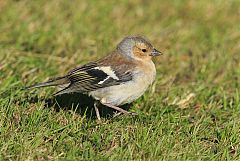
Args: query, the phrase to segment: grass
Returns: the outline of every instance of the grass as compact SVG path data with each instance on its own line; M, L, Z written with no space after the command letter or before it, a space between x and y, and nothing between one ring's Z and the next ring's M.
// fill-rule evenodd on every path
M57 0L27 1L0 1L0 85L0 160L164 160L240 160L240 141L239 137L240 129L240 93L239 89L240 75L240 39L239 14L240 2L236 0L193 1L195 0L149 1L140 0L132 1L122 0L118 2L112 1L99 1L75 0L71 1ZM73 67L101 57L113 50L117 43L125 36L134 34L147 36L155 46L165 54L155 60L157 71L157 78L153 87L142 97L133 104L130 110L139 113L137 117L121 116L116 118L104 117L101 124L97 123L94 114L91 118L92 106L87 109L71 101L73 96L57 101L52 95L56 89L48 88L25 91L20 90L23 86L44 81L52 77L63 74ZM69 103L62 107L61 101ZM78 99L79 103L84 102Z

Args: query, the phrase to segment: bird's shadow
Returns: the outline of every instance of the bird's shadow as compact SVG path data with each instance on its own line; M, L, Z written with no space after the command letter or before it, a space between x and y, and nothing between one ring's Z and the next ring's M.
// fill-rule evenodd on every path
M39 100L39 99L35 97L28 99L30 103L35 103L40 101L44 101L44 105L46 109L47 108L53 107L55 110L57 112L61 110L67 110L65 111L71 110L81 115L91 119L96 119L96 115L94 107L94 104L95 100L91 97L87 95L79 93L74 93L70 94L65 94L54 96L51 98ZM114 115L116 111L110 108L100 104L98 104L98 106L101 118L112 118ZM129 110L131 104L129 104L127 105L122 106L120 107L126 110Z
M44 102L44 107L47 108L54 108L56 112L60 112L58 111L63 110L67 111L71 110L81 115L81 116L85 116L86 118L95 119L97 118L95 113L94 104L95 100L91 97L87 95L79 93L72 93L70 94L64 94L55 96L48 98L41 98L36 95L34 96L29 96L29 94L22 96L26 99L24 99L21 97L14 96L13 102L15 102L19 104L24 104L25 102L34 103L40 102ZM110 108L100 104L98 104L98 108L100 113L101 118L112 118L116 112L116 111ZM0 94L0 98L10 98L12 95L12 91L14 90L9 90L1 93ZM129 110L132 105L133 104L128 104L119 107L128 110ZM25 91L21 89L20 91Z

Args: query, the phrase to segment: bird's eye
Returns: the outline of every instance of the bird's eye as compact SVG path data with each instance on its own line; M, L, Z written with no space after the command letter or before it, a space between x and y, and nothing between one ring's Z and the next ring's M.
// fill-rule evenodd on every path
M146 52L147 50L146 49L142 49L142 52Z

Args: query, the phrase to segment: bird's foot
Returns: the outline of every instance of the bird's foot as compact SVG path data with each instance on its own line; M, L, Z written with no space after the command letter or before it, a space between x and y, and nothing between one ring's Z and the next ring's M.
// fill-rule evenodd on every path
M137 113L133 112L124 113L122 112L115 112L113 116L113 118L114 118L122 114L125 114L133 116L139 115Z

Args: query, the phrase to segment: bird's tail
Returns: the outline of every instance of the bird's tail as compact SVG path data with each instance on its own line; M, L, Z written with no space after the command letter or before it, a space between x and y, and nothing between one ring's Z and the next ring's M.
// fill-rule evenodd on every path
M40 83L23 88L25 89L40 88L40 87L55 86L68 84L71 82L66 78L68 77L62 76L64 77L59 77L52 79L51 79L48 81L41 83Z

